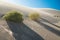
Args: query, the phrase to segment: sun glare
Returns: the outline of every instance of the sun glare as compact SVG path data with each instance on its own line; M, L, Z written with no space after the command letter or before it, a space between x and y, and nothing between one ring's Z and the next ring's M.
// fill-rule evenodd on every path
M9 0L0 0L0 2L9 2Z
M14 1L12 0L0 0L0 3L14 3Z

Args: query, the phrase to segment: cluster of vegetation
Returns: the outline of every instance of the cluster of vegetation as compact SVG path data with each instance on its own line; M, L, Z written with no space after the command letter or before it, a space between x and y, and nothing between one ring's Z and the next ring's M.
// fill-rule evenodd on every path
M5 20L15 22L19 23L23 21L23 17L22 13L16 11L13 11L6 13L3 17ZM29 16L29 18L33 20L36 20L41 16L37 13L31 13L27 16Z
M35 13L30 13L29 16L30 19L35 20L39 19L40 15L38 13L34 12Z
M20 13L16 11L12 11L7 13L2 17L8 21L17 22L18 22L18 23L23 21L23 15Z

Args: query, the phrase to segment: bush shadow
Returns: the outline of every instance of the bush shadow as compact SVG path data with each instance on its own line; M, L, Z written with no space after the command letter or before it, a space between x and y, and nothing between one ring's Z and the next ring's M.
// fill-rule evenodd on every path
M55 29L48 25L42 22L41 21L41 20L36 20L35 22L39 23L41 25L46 29L59 36L60 36L60 30ZM43 20L45 19L42 19L42 21ZM49 23L48 20L47 22ZM47 20L45 20L45 21L46 21ZM51 23L50 22L50 24L51 24ZM53 25L53 24L52 23L52 25Z
M44 40L42 37L32 30L26 25L23 23L15 23L7 21L7 23L10 29L13 33L13 35L16 40Z
M50 24L59 28L60 28L60 26L54 24L45 19L41 18L42 20Z

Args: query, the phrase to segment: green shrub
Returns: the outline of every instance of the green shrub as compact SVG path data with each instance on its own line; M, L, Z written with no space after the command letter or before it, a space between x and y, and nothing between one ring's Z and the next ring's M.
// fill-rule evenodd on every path
M5 20L15 22L19 23L23 21L23 17L21 16L24 16L20 13L16 11L13 11L6 13L3 17Z
M39 19L40 15L41 14L35 13L30 13L29 16L30 19L35 20Z

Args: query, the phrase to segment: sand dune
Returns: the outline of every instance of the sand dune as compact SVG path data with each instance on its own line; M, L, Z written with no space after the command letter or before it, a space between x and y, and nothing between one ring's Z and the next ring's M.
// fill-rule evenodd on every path
M7 22L4 20L0 19L0 40L60 40L60 24L59 26L60 22L60 10L58 10L50 8L31 8L23 6L19 6L17 5L4 3L0 3L0 17L6 13L7 12L12 11L10 10L15 10L21 12L22 12L25 17L31 12L38 12L41 16L40 20L37 22L27 19L24 19L23 23L21 24L19 24ZM18 26L18 27L17 28L17 26ZM53 35L53 36L52 37L52 35Z

